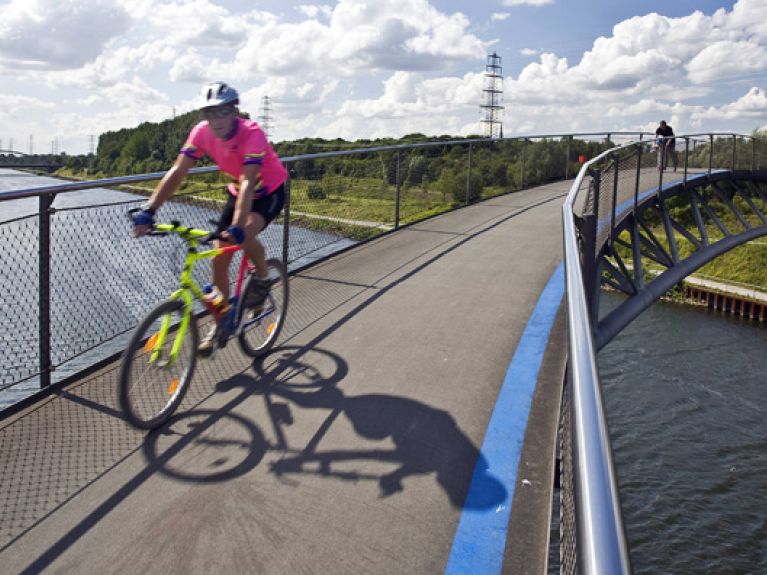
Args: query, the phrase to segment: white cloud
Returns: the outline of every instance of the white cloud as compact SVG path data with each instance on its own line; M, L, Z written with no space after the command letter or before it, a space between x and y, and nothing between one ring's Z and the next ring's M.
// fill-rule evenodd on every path
M538 7L553 4L555 0L503 0L502 5L513 7L518 6L525 6L523 5Z
M693 113L691 117L695 120L724 119L731 120L731 119L750 118L761 122L767 120L767 92L764 88L753 87L744 96L733 102L718 107L712 106Z
M245 46L237 53L233 63L238 76L307 74L315 76L347 77L361 70L370 73L379 70L423 70L443 67L454 61L484 57L485 45L479 38L468 32L470 21L461 13L445 14L436 9L426 0L391 0L387 2L366 2L362 0L340 0L334 7L327 24L312 19L297 23L269 23L252 31Z
M493 21L502 21L508 19L511 15L510 13L506 12L500 12L498 13L493 13L491 17L492 22Z
M538 50L528 48L524 48L520 50L520 54L524 56L534 56L538 54Z
M298 5L298 10L303 14L310 18L315 19L321 15L325 17L331 17L333 9L332 6L326 5Z
M130 24L130 19L123 9L108 0L71 0L64 2L53 0L12 0L8 3L0 6L0 55L2 66L7 69L53 69L76 68L95 58L110 40L126 31Z
M742 41L719 41L703 48L686 66L688 73L688 78L695 83L705 83L724 78L760 72L767 70L767 48L751 40Z

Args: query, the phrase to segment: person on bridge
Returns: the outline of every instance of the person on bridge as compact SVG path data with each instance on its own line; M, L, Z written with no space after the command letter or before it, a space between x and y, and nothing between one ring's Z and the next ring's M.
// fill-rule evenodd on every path
M261 302L249 302L252 307L260 305L271 287L267 276L266 251L258 236L279 213L284 205L284 184L288 177L287 171L258 123L238 116L239 95L235 89L222 82L213 82L202 87L200 106L204 119L192 128L173 166L164 176L148 201L132 217L135 237L145 235L153 224L156 211L177 191L188 172L203 155L208 155L232 181L228 187L228 200L222 211L217 230L223 236L216 245L241 244L246 255L255 267L261 290ZM225 298L229 299L229 267L234 254L221 254L212 260L212 281ZM215 324L199 346L198 353L208 357L213 351L218 333Z
M670 155L672 159L674 167L674 171L676 171L678 166L678 156L675 147L675 136L672 127L663 120L661 120L658 127L655 132L656 138L660 137L662 143L665 147L665 153L666 157ZM659 169L665 169L666 161L663 161Z

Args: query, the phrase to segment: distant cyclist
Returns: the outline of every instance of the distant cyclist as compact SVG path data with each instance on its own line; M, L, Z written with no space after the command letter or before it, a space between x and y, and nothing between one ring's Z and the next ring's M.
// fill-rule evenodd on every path
M178 189L188 172L203 155L208 155L232 181L228 186L228 199L217 226L224 239L216 245L241 244L246 255L255 266L260 288L260 301L247 302L254 308L262 304L270 288L267 272L265 248L256 236L280 213L284 202L284 184L288 176L287 171L257 123L240 117L238 113L239 97L236 90L221 81L203 86L200 105L204 119L191 130L172 168L165 175L146 204L133 215L134 236L146 235L154 221L154 214ZM229 298L229 268L233 254L221 254L212 260L212 281L225 297ZM199 346L198 351L203 357L211 354L220 335L215 324Z
M661 120L658 127L655 132L657 145L665 147L660 152L663 156L663 160L658 166L660 170L665 169L666 163L666 158L670 155L672 159L674 167L674 171L676 171L678 166L678 158L675 146L675 141L676 139L672 127L663 120Z

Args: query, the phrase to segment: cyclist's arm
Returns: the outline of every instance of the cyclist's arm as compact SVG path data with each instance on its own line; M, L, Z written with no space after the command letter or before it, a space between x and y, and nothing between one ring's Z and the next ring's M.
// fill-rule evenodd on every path
M177 191L190 169L194 166L195 160L184 154L179 154L173 166L163 177L148 202L149 206L155 211Z
M241 228L245 226L253 199L253 192L258 186L262 185L261 174L261 166L256 164L243 165L243 172L240 178L238 194L232 224Z

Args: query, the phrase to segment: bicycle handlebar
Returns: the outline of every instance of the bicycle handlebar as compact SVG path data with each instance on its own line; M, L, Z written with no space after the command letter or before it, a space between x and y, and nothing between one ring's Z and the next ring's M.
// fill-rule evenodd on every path
M200 243L207 244L215 240L223 239L219 231L208 231L182 226L178 220L172 220L167 224L153 224L150 228L146 235L157 236L166 236L171 233L175 233L187 239L193 238ZM142 210L139 208L133 208L128 210L127 217L132 220L132 214ZM167 229L159 229L161 226Z

